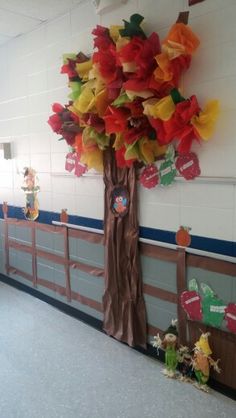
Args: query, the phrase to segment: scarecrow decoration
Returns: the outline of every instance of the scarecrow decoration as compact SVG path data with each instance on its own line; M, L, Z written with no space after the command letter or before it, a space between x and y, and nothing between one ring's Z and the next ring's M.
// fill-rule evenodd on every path
M219 359L215 361L211 358L212 351L209 345L208 338L210 335L209 331L206 333L202 333L198 341L195 343L193 361L193 367L197 382L196 386L200 389L207 392L209 391L207 383L209 379L210 369L211 365L217 373L220 373L220 369L218 365Z
M183 73L189 68L193 54L201 43L188 25L188 12L182 12L162 42L155 31L148 37L142 29L143 17L136 13L120 26L105 27L98 25L92 32L94 39L94 53L89 57L81 52L77 54L65 54L61 73L68 75L68 84L71 91L68 105L52 104L53 114L48 121L52 129L71 147L66 157L65 168L80 177L89 168L104 173L105 193L104 231L105 237L105 291L103 299L104 315L104 330L110 335L133 346L138 345L146 347L146 316L142 288L138 247L137 186L138 177L143 186L149 188L159 185L166 186L172 184L177 174L189 180L201 174L197 154L191 150L193 143L202 144L212 136L218 112L218 101L212 100L202 107L195 95L185 98L179 88Z
M179 354L178 351L178 334L176 325L178 320L172 320L171 324L168 328L164 333L164 337L162 341L158 333L156 337L154 337L153 346L157 348L157 352L161 347L165 352L165 368L162 373L168 377L173 378L177 376L177 370Z
M25 216L27 220L29 220L33 221L37 219L39 215L39 206L37 197L37 193L41 190L38 184L38 180L36 175L36 171L32 168L27 166L24 170L24 183L22 187L21 188L24 192L26 196L26 201L25 208L23 208L23 211Z

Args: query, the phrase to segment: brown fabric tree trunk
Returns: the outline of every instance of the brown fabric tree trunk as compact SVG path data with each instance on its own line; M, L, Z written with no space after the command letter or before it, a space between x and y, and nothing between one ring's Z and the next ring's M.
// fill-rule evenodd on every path
M118 340L128 343L131 346L137 346L146 347L146 313L142 290L142 285L138 242L139 230L138 226L137 203L136 171L134 167L121 169L117 168L113 149L110 147L104 153L104 172L105 194L104 232L105 236L105 290L103 299L104 313L104 322L103 326L106 333L114 337ZM124 217L114 215L111 209L111 196L114 186L124 186L128 189L130 201L128 211Z

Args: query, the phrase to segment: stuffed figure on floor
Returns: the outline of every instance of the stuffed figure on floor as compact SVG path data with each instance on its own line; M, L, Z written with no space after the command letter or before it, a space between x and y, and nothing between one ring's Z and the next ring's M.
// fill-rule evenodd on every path
M212 350L211 350L208 342L208 338L210 334L209 332L205 333L202 333L199 340L195 343L193 361L193 367L194 371L197 381L196 387L206 392L209 392L209 387L206 385L209 379L210 367L212 366L216 372L220 373L220 369L218 365L219 359L215 361L211 358Z
M172 320L171 324L168 328L164 333L164 337L162 341L158 333L156 337L154 337L153 346L157 348L157 351L160 347L161 348L165 350L165 369L163 370L163 374L171 378L175 378L177 375L176 369L178 364L178 353L177 346L178 334L176 324L177 324L177 320Z

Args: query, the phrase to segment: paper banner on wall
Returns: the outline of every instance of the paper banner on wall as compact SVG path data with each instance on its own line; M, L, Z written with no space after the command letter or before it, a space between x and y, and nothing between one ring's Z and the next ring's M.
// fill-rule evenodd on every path
M24 172L24 182L22 187L20 188L24 191L26 198L26 203L24 208L23 209L24 214L26 218L27 219L33 221L37 219L39 215L39 206L37 197L37 193L41 190L38 184L38 179L36 175L36 171L33 168L29 167L25 167Z
M201 288L203 292L202 308L203 314L203 322L208 325L211 325L215 327L221 327L225 314L226 304L220 299L216 296L214 292L210 287L209 285L202 283L201 284Z

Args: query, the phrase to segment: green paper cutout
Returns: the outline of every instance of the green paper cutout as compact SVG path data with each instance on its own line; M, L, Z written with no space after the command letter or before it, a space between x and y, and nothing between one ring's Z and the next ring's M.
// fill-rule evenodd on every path
M133 14L130 18L130 22L123 20L124 22L124 29L120 29L119 32L122 37L131 37L131 38L135 36L141 37L145 39L147 38L144 32L140 26L140 25L144 18L141 15L137 14Z
M191 279L188 283L188 290L190 291L194 291L198 292L199 288L198 290L198 284L195 278Z
M209 285L205 284L206 283L201 283L201 288L203 292L204 296L202 302L203 322L208 325L210 325L216 327L221 327L224 318L226 306L224 302L216 296L214 292Z
M169 146L166 152L165 160L171 160L174 164L175 150L174 148L173 145L169 145Z
M160 175L160 184L164 186L167 186L173 183L174 180L177 173L175 166L175 164L170 160L166 160L161 164L159 173Z
M166 151L166 156L165 160L160 166L159 175L160 173L160 184L164 186L167 186L173 183L174 180L177 173L176 167L174 161L175 154L175 150L173 146L171 144Z
M209 296L213 297L215 295L214 291L210 288L210 286L204 283L201 283L201 288L205 297L209 297Z
M175 88L171 90L170 94L174 104L177 104L181 102L187 100L182 96L181 95L178 89Z

